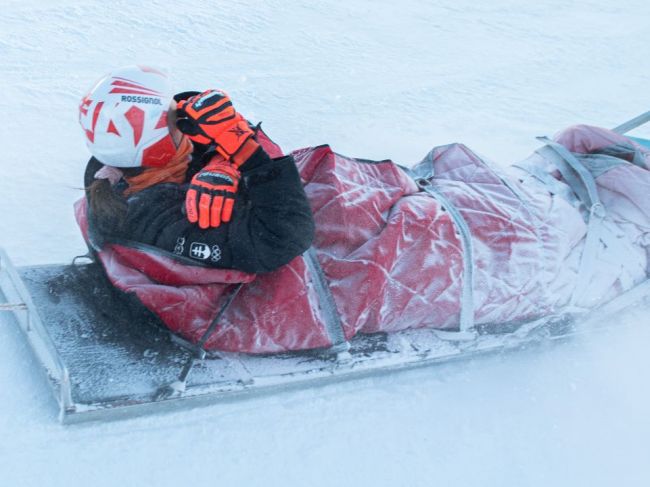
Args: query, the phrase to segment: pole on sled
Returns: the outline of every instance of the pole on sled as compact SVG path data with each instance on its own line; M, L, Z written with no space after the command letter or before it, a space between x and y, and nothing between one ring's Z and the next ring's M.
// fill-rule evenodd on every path
M160 387L154 395L155 400L162 400L178 396L185 392L187 383L187 379L197 359L201 360L205 359L207 353L204 346L216 329L222 316L243 287L243 283L239 283L223 304L208 327L199 340L193 349L186 363L185 363L177 380L171 383Z
M650 111L648 111L623 123L616 127L611 130L619 134L624 134L650 121Z

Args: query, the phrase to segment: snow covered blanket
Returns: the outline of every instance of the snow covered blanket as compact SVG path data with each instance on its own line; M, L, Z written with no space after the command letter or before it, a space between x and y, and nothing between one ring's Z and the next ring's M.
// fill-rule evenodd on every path
M537 154L526 160L527 166L554 178L553 188L525 170L513 168L501 174L464 145L456 144L435 148L413 170L418 177L426 179L456 207L469 227L473 250L473 316L476 324L520 322L542 316L568 305L593 306L620 293L646 278L646 241L650 226L650 154L631 140L603 129L578 125L563 132L555 139L577 156L596 178L599 195L607 213L604 223L606 236L598 240L595 270L591 276L578 276L587 228L585 210L571 194L552 162ZM420 189L407 173L391 161L369 161L349 158L333 152L328 145L293 151L314 215L317 230L314 247L346 339L358 333L391 332L420 326L454 331L459 325L465 255L458 226L442 203ZM220 325L206 344L207 349L261 353L329 347L338 340L327 325L329 310L317 288L317 277L304 256L274 272L258 276L182 264L164 252L111 244L98 253L112 285L135 296L161 319L170 330L191 341L197 342L236 283L246 283L220 320ZM85 204L76 205L77 219L85 233Z

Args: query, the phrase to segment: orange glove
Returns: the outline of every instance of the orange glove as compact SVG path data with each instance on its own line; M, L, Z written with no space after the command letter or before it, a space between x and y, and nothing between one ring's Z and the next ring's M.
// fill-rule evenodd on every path
M186 195L186 211L188 220L192 223L198 222L200 228L218 227L222 223L230 222L235 198L240 178L240 173L235 167L218 157L215 157L200 171L193 177Z
M177 126L180 131L188 135L191 140L201 144L207 144L214 143L218 152L237 167L244 163L255 151L259 146L253 139L254 132L250 128L246 119L234 110L230 97L224 92L219 90L209 90L179 101L177 105Z

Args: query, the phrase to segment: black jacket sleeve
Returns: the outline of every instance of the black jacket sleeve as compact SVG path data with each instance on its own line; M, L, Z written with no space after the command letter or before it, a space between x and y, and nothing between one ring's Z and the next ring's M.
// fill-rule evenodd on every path
M314 223L311 210L300 179L298 171L292 157L287 157L271 160L265 152L260 149L242 168L243 183L241 204L235 206L234 210L239 212L230 225L229 236L233 267L250 272L266 272L279 268L309 248L314 238Z
M188 221L184 213L184 202L187 185L167 184L156 185L128 198L128 211L125 223L119 233L105 239L119 241L125 240L151 245L212 267L236 269L251 273L270 272L289 262L310 247L314 236L314 223L311 210L293 158L288 156L272 160L261 148L241 167L242 178L235 202L232 220L216 228L202 229Z

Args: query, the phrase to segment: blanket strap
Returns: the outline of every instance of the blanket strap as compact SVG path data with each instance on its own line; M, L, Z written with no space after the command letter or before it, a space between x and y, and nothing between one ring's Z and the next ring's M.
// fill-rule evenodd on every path
M553 194L560 196L566 201L570 203L573 207L578 208L581 203L578 197L568 184L557 179L550 174L538 165L535 160L538 157L542 157L545 159L555 159L560 157L554 152L549 153L543 150L546 146L537 150L531 157L512 165L515 167L523 170L531 176L543 184L546 189Z
M564 146L545 137L538 137L538 140L547 144L539 150L540 154L553 162L578 198L585 206L587 210L586 220L588 224L585 242L579 266L577 282L569 304L576 305L587 288L595 267L599 243L603 234L603 222L606 216L606 211L599 198L594 177L588 169Z
M416 182L420 188L432 197L440 202L443 207L447 210L460 234L461 246L463 253L463 270L461 302L459 332L469 332L474 326L474 305L473 286L474 280L473 265L474 261L473 254L473 246L471 238L471 233L467 223L460 212L442 192L425 179L416 180Z
M335 353L347 352L350 347L350 343L346 340L342 323L335 301L328 284L323 270L318 259L314 248L310 247L303 255L309 270L314 279L315 290L319 298L322 315L332 345L328 351Z
M475 324L474 321L475 317L473 289L474 287L474 274L473 270L474 258L474 254L470 228L460 212L444 194L426 178L417 176L413 171L403 166L398 166L411 177L419 188L440 203L448 212L460 235L461 247L463 254L463 268L459 332L468 334L468 338ZM458 332L451 332L457 335Z

